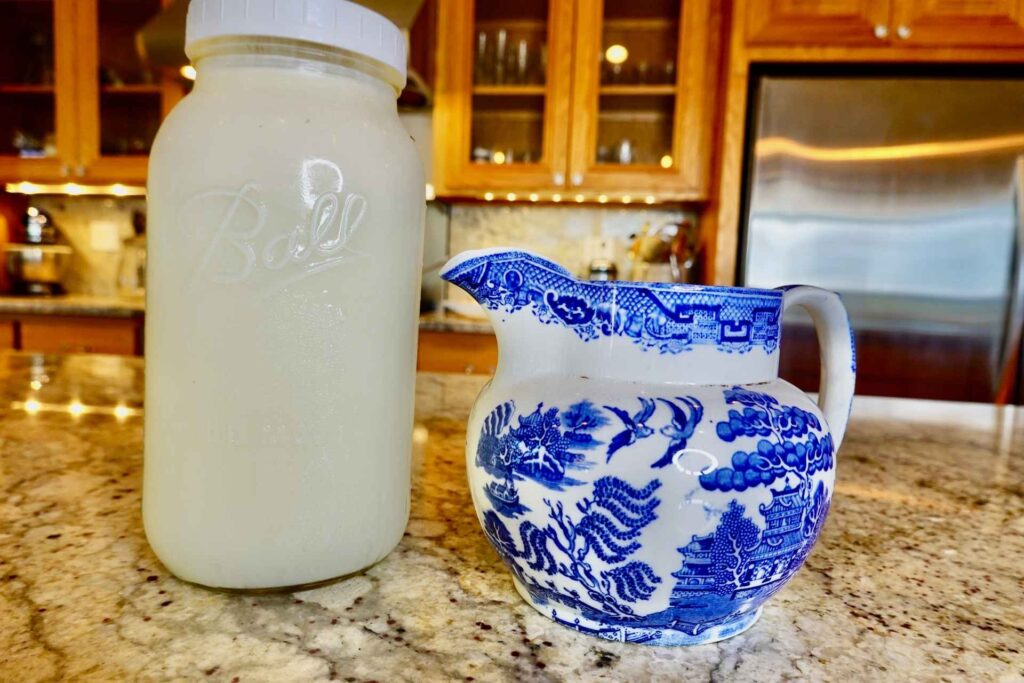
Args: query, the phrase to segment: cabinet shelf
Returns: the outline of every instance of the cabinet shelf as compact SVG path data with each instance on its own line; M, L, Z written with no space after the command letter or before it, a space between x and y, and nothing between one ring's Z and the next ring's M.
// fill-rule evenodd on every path
M124 94L128 95L133 94L161 94L162 90L161 86L157 84L127 84L123 85L104 85L100 87L103 94Z
M474 85L472 91L474 95L503 96L542 96L546 94L546 86L542 84L531 84L529 85Z
M24 94L47 95L55 93L53 85L31 84L0 84L0 94Z
M599 95L626 96L674 96L676 93L676 87L672 84L602 84L599 89Z

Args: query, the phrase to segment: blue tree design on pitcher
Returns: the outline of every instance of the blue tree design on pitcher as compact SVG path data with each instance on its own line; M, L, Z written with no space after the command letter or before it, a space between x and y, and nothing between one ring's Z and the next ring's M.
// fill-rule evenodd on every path
M485 493L497 511L507 516L515 517L529 510L520 501L515 481L529 479L555 490L582 483L568 475L571 470L589 468L584 452L602 444L591 433L609 423L608 419L589 401L579 402L562 411L554 407L546 409L541 402L531 414L518 417L518 425L512 426L515 409L514 401L507 401L495 407L484 421L476 453L476 464L499 480L486 484Z
M538 600L553 599L580 609L627 618L636 618L632 604L649 598L661 580L647 563L629 559L641 546L638 540L644 528L657 518L655 512L661 501L654 495L661 483L655 479L639 490L618 477L603 477L594 482L591 495L575 505L581 516L576 519L564 509L563 504L545 499L549 522L543 529L526 520L519 527L521 548L515 541L499 515L489 510L484 513L484 529L493 545L517 577ZM551 576L560 575L577 587L561 591L552 580L540 584L520 566L520 560L531 570ZM597 571L598 561L609 568Z
M700 483L706 490L743 491L751 487L768 485L778 480L791 476L797 480L802 496L807 497L811 474L832 468L834 461L834 448L831 435L817 436L823 427L814 414L794 406L781 406L773 396L739 387L734 387L725 391L726 403L744 405L742 412L731 408L728 413L728 420L716 424L716 432L723 441L731 442L740 437L767 437L758 441L754 451L738 450L733 454L730 467L722 467L701 475Z
M683 556L682 568L672 575L677 579L670 602L675 609L711 620L742 611L774 594L803 562L820 532L829 506L829 493L820 480L811 496L811 475L834 467L834 448L830 434L821 434L823 426L815 415L796 406L784 406L772 395L734 386L724 392L726 404L739 404L743 410L730 409L726 420L716 424L716 433L724 442L760 437L754 451L740 450L733 453L730 467L721 467L698 477L702 488L727 492L780 483L781 488L771 488L771 502L759 507L765 526L759 527L742 504L732 500L712 535L692 537L690 543L678 549Z

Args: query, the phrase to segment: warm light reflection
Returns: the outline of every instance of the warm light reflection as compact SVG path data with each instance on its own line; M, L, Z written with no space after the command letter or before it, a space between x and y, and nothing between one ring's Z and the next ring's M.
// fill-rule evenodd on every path
M552 201L556 203L561 202L562 198L562 196L561 195L556 193L557 194L552 195Z
M645 203L650 205L655 203L655 197L653 196L647 196L645 199Z
M29 217L35 217L39 215L39 209L33 206L29 206L26 212Z
M5 183L4 190L9 193L31 195L45 194L50 195L67 195L78 196L82 195L99 196L115 196L120 197L145 195L145 188L141 186L130 186L119 183L104 185L86 185L74 183L56 184L40 184L28 182L19 182L15 183Z
M630 204L632 200L631 196L627 195L622 197L622 202L625 204Z
M75 417L85 414L113 416L119 420L123 420L133 416L140 416L144 411L140 408L133 408L120 403L115 406L109 406L87 405L76 399L68 403L44 403L33 397L29 397L23 402L15 401L11 403L11 407L16 410L23 410L28 414L33 415L44 412L49 412L69 414Z
M539 195L536 193L531 193L529 196L530 201L533 202L537 202L539 199Z
M483 196L483 198L487 201L492 201L494 198L494 194L491 192L486 192Z
M195 80L197 73L195 68L191 65L186 65L181 67L179 71L182 76L183 77L188 80Z
M506 156L504 152L500 151L495 151L492 156L493 163L500 164L504 164L506 160Z
M575 201L578 203L582 203L584 200L584 195L578 193L575 197Z
M34 390L39 391L42 387L42 382L39 380L32 380L30 383L30 387Z
M601 194L603 195L599 195L598 199L599 203L607 203L608 199L607 195Z
M517 197L518 196L514 193L509 192L506 196L507 200L510 201L515 201Z
M822 162L858 162L891 161L982 154L1001 151L1024 150L1024 133L969 140L935 142L885 146L836 148L810 146L787 138L778 137L766 138L757 142L754 153L759 157L781 155Z
M667 169L672 167L673 161L672 156L666 154L661 157L660 162L660 167Z
M605 54L605 59L610 63L615 65L624 63L628 59L629 53L627 48L620 44L613 44L606 49Z
M436 194L434 186L430 183L426 183L425 188L425 197L427 201L431 201L436 198Z

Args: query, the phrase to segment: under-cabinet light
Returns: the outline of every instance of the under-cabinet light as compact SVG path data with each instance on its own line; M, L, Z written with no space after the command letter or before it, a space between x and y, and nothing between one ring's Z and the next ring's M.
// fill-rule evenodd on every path
M506 196L507 200L511 202L516 200L517 196L515 193L514 193L509 192Z
M552 201L557 203L562 201L562 197L561 195L556 193L552 197Z
M647 196L645 199L645 203L650 205L655 203L655 197L653 196Z
M93 196L115 196L119 197L136 196L145 196L145 187L139 186L131 186L118 183L106 185L90 185L74 183L52 184L41 184L24 181L15 183L7 183L3 186L6 192L15 194L36 195L42 194L46 195Z
M486 202L487 201L492 201L494 198L494 194L491 192L486 192L483 196Z
M529 196L530 201L533 202L537 202L539 199L539 195L536 193L531 193Z

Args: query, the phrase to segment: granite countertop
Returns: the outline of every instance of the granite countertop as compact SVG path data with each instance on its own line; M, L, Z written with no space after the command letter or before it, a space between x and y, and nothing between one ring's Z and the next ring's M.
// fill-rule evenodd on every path
M66 294L52 297L38 296L22 296L0 295L0 315L58 315L126 318L144 315L145 303L143 297L116 296L100 296L80 294Z
M106 356L0 355L0 655L0 681L141 679L412 681L704 680L1020 680L1024 673L1024 411L981 405L859 398L839 462L839 484L823 536L802 571L767 605L760 621L746 633L721 643L690 648L660 648L603 641L558 626L523 603L477 525L466 487L463 460L464 420L484 377L426 374L419 376L412 518L402 544L384 562L347 581L295 594L233 595L204 590L175 580L159 565L143 538L140 515L142 361ZM32 415L24 409L34 380L42 410ZM75 418L65 410L71 398L83 402L86 413Z
M459 315L452 312L438 311L421 315L419 329L423 331L452 332L474 334L493 334L493 328L489 321L482 319Z

